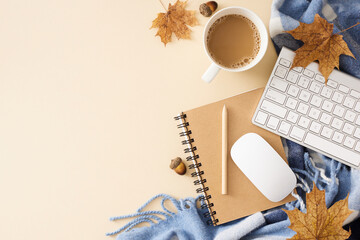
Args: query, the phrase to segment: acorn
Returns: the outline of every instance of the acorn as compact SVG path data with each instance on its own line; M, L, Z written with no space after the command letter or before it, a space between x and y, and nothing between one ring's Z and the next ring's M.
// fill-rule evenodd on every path
M199 9L200 13L206 17L207 17L211 16L213 12L215 12L218 6L217 2L213 1L209 1L209 2L204 3L200 5Z
M174 170L177 174L182 175L184 175L186 172L186 167L181 158L180 157L176 157L176 158L171 160L170 168Z

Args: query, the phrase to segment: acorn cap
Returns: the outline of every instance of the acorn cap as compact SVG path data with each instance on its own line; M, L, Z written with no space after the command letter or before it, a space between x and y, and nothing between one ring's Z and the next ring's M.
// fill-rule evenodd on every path
M175 169L182 161L183 160L179 157L175 157L177 158L172 159L170 164L170 168L173 169Z
M204 3L200 5L199 10L202 15L206 17L207 17L211 16L212 12L212 11L209 6L205 3Z

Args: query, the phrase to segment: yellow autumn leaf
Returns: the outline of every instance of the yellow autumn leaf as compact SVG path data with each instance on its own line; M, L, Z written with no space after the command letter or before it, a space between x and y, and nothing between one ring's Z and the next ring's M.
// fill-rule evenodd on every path
M195 11L190 11L185 9L187 1L182 2L178 0L174 5L169 4L168 11L165 13L158 13L157 18L153 20L151 28L159 28L155 36L160 36L161 40L166 47L167 42L171 42L173 32L178 39L190 39L190 35L191 31L188 26L194 26L198 24L198 22L195 16Z
M351 230L348 232L342 228L343 223L348 216L353 212L348 209L348 199L349 195L344 199L337 202L328 209L326 208L325 197L325 190L320 191L314 183L313 191L306 195L307 212L303 213L297 209L291 210L284 210L287 214L291 223L289 228L298 233L290 239L303 240L346 240L351 234Z
M304 45L295 51L296 55L292 64L292 68L299 66L304 68L317 59L319 62L319 70L327 81L328 77L335 67L339 69L339 56L342 54L348 55L355 58L351 51L349 49L346 42L343 40L343 36L338 33L333 35L333 24L331 24L317 14L316 13L313 23L309 24L300 22L300 25L296 28L290 31L285 31L290 34L296 39L303 41ZM358 23L347 29L357 26L360 23Z

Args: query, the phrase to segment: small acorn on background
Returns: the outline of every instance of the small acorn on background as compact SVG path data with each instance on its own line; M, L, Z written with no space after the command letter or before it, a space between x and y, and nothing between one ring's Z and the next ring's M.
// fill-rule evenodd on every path
M186 172L186 167L181 158L179 157L177 157L171 160L170 168L173 169L176 173L180 175L184 175Z
M206 17L207 17L211 16L213 12L215 12L218 6L217 2L213 1L209 1L209 2L204 3L200 5L199 10L202 15Z

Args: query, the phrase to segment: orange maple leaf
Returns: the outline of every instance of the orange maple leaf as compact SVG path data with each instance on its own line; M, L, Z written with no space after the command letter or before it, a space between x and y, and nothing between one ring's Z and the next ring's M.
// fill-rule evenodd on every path
M195 11L185 10L186 5L187 1L182 2L178 0L174 5L169 4L168 11L165 13L158 13L157 18L153 20L151 28L159 28L155 36L160 36L161 40L164 43L165 47L167 43L171 41L172 34L174 33L178 39L190 39L190 33L191 31L188 26L194 26L198 24L198 22L195 16Z
M314 61L319 60L319 70L327 81L328 77L335 67L339 69L339 56L342 54L348 55L355 58L344 40L342 35L337 34L333 34L333 24L331 24L317 14L316 13L313 23L309 24L300 22L300 25L296 28L290 31L285 31L290 34L296 39L303 41L304 45L295 51L296 55L292 64L292 68L299 66L304 68ZM353 27L360 23L356 23Z
M349 195L344 199L337 202L327 210L325 200L325 190L320 191L314 183L313 191L306 195L307 213L303 213L297 209L291 210L284 210L287 214L291 223L289 228L298 233L290 239L325 240L340 240L347 239L351 234L351 230L348 232L342 228L343 221L353 212L348 209L348 199Z

